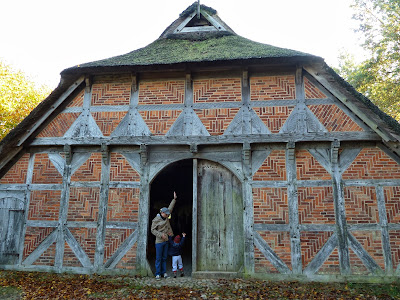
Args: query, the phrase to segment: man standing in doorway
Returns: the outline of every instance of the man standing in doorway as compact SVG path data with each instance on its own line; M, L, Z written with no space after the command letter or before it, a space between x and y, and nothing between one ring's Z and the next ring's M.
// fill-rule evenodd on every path
M174 197L171 202L168 208L164 207L160 209L160 213L152 220L151 230L152 234L156 236L155 246L156 250L156 258L155 262L156 274L156 280L160 280L162 273L164 278L167 278L168 276L166 272L166 264L168 249L168 236L173 236L173 232L169 222L169 218L175 205L177 196L174 190Z

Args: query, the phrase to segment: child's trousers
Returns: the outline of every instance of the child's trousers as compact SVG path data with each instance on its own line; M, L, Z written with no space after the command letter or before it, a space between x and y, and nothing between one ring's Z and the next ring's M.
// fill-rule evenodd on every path
M181 255L177 255L179 256L172 256L172 271L175 272L178 270L176 269L182 270L183 268L182 258Z

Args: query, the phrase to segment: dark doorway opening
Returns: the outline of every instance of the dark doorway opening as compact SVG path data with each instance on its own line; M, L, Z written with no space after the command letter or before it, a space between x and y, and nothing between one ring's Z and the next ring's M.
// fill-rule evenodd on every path
M193 161L190 159L176 162L169 165L160 172L150 185L150 207L147 250L147 258L154 275L155 273L155 237L150 230L152 221L162 207L168 207L173 197L173 192L176 191L178 199L171 216L170 222L174 235L181 235L183 231L187 234L182 253L182 257L184 268L185 276L190 276L192 269L192 222L193 200ZM171 257L167 258L167 273L172 276Z

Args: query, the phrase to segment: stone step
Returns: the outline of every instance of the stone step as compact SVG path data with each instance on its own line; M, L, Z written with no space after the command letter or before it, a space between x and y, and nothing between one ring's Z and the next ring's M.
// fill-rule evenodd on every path
M197 271L192 273L192 278L201 279L216 279L221 278L226 279L241 278L242 276L242 274L238 272L218 271Z

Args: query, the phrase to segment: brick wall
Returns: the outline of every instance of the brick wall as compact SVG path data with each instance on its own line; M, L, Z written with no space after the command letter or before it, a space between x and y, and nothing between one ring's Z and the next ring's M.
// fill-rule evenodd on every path
M267 127L273 134L279 133L280 130L293 110L295 106L275 106L271 107L253 107L253 109L259 117Z
M321 249L331 236L332 236L333 232L301 232L300 238L301 244L301 248L302 264L304 270L315 256Z
M320 275L327 274L340 274L339 259L338 249L336 247L326 261L325 260L321 267L319 269L316 274Z
M332 187L298 187L298 200L299 220L300 224L335 224L335 216L333 196L332 191Z
M81 181L85 182L96 181L100 181L101 179L101 153L92 153L89 159L74 172L71 177L71 181Z
M119 229L107 228L105 238L104 261L105 264L112 256L115 252L122 244L134 231L133 229ZM118 264L116 268L130 269L134 269L136 261L136 245L127 252Z
M139 105L150 105L173 104L184 104L185 82L182 80L168 80L166 81L141 81L139 84Z
M110 167L110 181L130 181L139 182L140 180L140 176L136 170L132 167L122 154L113 152L112 154L111 152Z
M128 251L116 266L117 269L125 269L132 270L136 268L136 259L137 247L137 243L135 243L133 247L128 250Z
M371 187L345 187L345 202L346 216L348 224L360 224L364 223L373 224L379 224L379 218L377 202L376 197L375 188Z
M289 224L288 208L287 189L285 188L269 188L265 187L263 188L253 188L253 196L254 218L254 223L273 224Z
M257 170L253 176L253 180L272 181L279 180L277 181L286 180L286 165L285 150L273 150L263 163L261 167Z
M331 132L344 131L344 132L353 131L363 131L363 129L359 126L346 114L336 105L309 105L308 107L315 115L326 129Z
M400 186L395 187L385 187L384 190L386 208L387 220L389 224L400 224ZM400 230L390 230L389 233L391 252L394 269L400 264Z
M343 174L342 178L345 179L400 179L400 165L398 164L385 153L381 150L377 148L364 148L359 154L353 162L347 169Z
M67 219L69 221L94 222L98 221L99 200L99 196L100 188L81 188L70 188L70 192L68 212Z
M107 221L110 222L114 221L125 222L138 222L139 200L139 195L140 189L136 188L113 188L109 190L109 195L107 217Z
M125 116L127 113L127 111L121 111L117 112L96 112L92 113L92 115L98 126L104 136L110 136L111 134L116 128Z
M26 182L26 179L28 166L30 154L26 152L10 169L0 180L0 184L22 184Z
M321 164L311 155L309 151L305 150L296 150L296 157L297 179L300 180L331 180L331 176Z
M165 135L176 120L179 115L183 110L163 110L161 111L140 111L140 114L145 122L149 128L152 134L157 135Z
M393 262L394 269L398 268L397 267L400 263L400 230L390 230L389 233L390 242L392 258Z
M254 251L254 267L255 273L266 273L270 274L279 273L278 271L273 265L262 253L259 249L255 248Z
M304 81L305 97L307 99L324 99L328 97L314 84L308 78L304 77Z
M58 221L59 215L61 192L60 190L53 190L49 191L41 190L33 191L32 190L30 199L28 215L28 220L39 220L54 221Z
M97 83L93 84L92 91L91 105L95 106L114 105L129 105L130 100L131 88L131 84L126 82L127 83L122 83L116 82L118 83Z
M80 91L78 95L69 103L67 107L69 108L70 107L81 107L83 106L84 94L84 89L81 91Z
M214 79L193 80L193 99L194 103L201 103L224 102L234 102L241 101L241 78L218 78Z
M47 137L62 137L67 131L79 116L81 114L77 113L61 113L55 117L37 136L38 138Z
M397 187L384 187L385 202L387 218L387 220L389 224L400 223L400 186L395 186Z
M222 135L234 118L239 110L239 108L221 108L217 109L196 109L195 111L197 115L206 128L210 135Z
M70 228L69 229L72 235L85 253L89 258L92 263L94 262L94 258L96 245L96 236L97 228ZM65 266L78 267L82 267L82 265L73 252L68 243L65 243L65 250L63 263Z
M23 259L27 258L43 241L46 237L50 235L55 229L54 228L34 227L27 227L25 237L24 244ZM54 263L55 252L52 250L56 248L52 248L48 251L44 252L39 260L39 264L41 262L48 265L53 265Z
M382 269L385 270L385 265L383 252L382 237L381 231L351 231L351 233L367 252ZM350 260L354 266L358 266L354 261ZM359 269L363 269L360 266ZM360 263L364 266L362 262ZM368 270L368 275L370 272Z
M258 232L258 233L268 245L287 266L291 270L291 255L290 238L290 234L287 232ZM255 262L258 271L263 272L269 271L275 274L274 269L270 268L269 264L266 264L263 257L257 256L255 258ZM263 271L263 267L265 268Z
M34 160L34 167L33 172L32 183L43 184L61 184L63 179L62 180L62 176L50 160L47 153L36 153Z
M254 101L279 100L289 100L296 99L295 77L292 75L287 75L285 76L269 76L251 77L250 80L251 100Z

